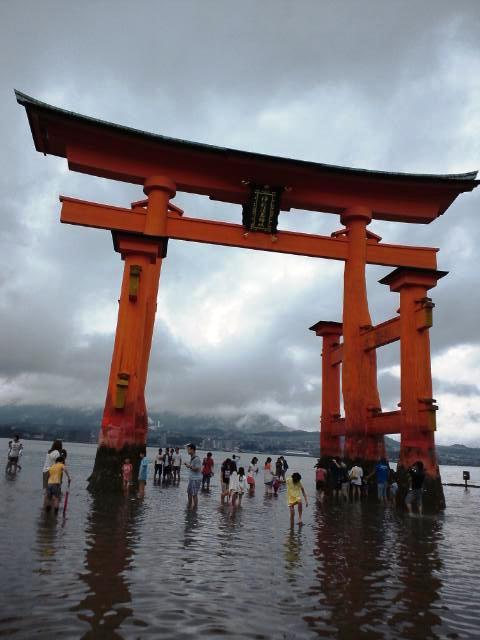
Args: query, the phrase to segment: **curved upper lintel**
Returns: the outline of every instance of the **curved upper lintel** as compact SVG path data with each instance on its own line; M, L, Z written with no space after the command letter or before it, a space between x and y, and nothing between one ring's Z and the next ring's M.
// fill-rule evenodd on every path
M258 183L289 186L282 198L282 210L291 208L338 213L355 206L368 206L374 219L419 223L428 223L445 212L459 194L473 190L479 183L476 171L459 174L407 174L336 166L261 154L215 146L158 135L85 116L41 102L19 91L15 91L17 101L26 109L36 149L41 152L67 158L71 170L142 185L152 175L167 175L176 183L178 190L206 195L214 199L243 204L249 193L244 183L247 178Z

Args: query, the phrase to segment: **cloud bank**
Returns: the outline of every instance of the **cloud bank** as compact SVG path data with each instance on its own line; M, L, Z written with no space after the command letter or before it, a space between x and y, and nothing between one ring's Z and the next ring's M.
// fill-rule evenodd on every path
M137 187L70 173L64 160L35 153L24 112L14 101L13 86L56 106L150 131L208 143L340 165L397 171L441 173L469 171L480 166L480 85L478 80L480 11L479 2L369 2L203 1L84 2L80 4L47 1L2 4L0 11L2 68L0 72L1 148L0 252L3 258L0 273L0 402L5 403L51 403L66 406L100 406L104 400L112 348L122 264L107 232L60 225L58 194L123 205L142 196ZM150 408L187 413L266 412L292 427L318 429L321 386L320 341L307 328L319 319L340 320L343 264L313 259L172 242L161 275L158 312L147 392ZM436 305L432 342L435 395L440 404L438 442L479 443L479 381L478 285L480 192L461 196L444 216L428 226L374 222L370 228L387 242L440 246L439 266L452 272L431 292ZM398 344L379 351L379 381L384 408L393 408L399 400ZM377 282L389 269L368 267L368 281L372 318L377 323L395 314L399 298ZM340 226L336 215L295 211L280 216L280 228L327 234ZM240 221L238 208L179 193L175 201L193 216Z

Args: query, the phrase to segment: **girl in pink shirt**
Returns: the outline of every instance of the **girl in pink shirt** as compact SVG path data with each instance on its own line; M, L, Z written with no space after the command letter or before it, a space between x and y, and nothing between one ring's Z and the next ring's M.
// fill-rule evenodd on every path
M122 467L122 471L123 489L125 493L128 493L129 486L132 480L133 468L129 458L126 458Z

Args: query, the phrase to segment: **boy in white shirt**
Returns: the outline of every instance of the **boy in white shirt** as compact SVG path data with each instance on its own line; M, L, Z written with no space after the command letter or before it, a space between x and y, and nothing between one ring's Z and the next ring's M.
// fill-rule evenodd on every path
M158 476L158 481L161 482L162 477L163 465L163 461L164 457L162 448L160 448L159 447L157 456L155 457L154 470L154 475L153 482L155 483L157 479L157 474Z
M182 462L182 458L180 452L179 447L175 447L175 452L173 455L173 460L172 464L173 470L173 482L175 483L176 481L180 482L180 471Z
M361 498L361 490L363 478L363 468L359 465L359 461L355 461L355 465L350 469L349 476L353 490L352 499Z
M20 468L19 460L23 452L23 444L21 443L18 435L14 435L14 440L9 442L8 461L7 460L6 473L14 475L17 471L17 468Z

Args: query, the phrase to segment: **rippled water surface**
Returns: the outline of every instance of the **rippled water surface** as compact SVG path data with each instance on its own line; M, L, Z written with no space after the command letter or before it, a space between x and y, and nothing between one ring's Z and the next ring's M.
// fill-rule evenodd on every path
M66 518L42 514L41 474L47 443L27 442L22 471L12 480L0 477L1 592L0 636L11 638L51 638L60 634L65 638L255 638L259 639L300 638L419 638L480 638L480 489L445 488L448 508L440 517L409 518L402 513L371 504L317 504L313 488L312 458L289 458L290 470L301 472L312 500L305 512L305 527L290 529L284 492L277 498L264 498L261 477L256 496L246 497L240 510L220 506L217 474L210 494L201 494L198 513L186 511L186 479L177 487L164 488L152 485L152 467L144 501L133 498L93 499L84 488L93 463L95 446L70 444L68 461L73 480ZM443 481L461 481L461 469L457 467L443 467ZM472 481L480 485L480 468L471 468ZM218 464L223 455L214 455ZM6 440L0 443L6 452Z

